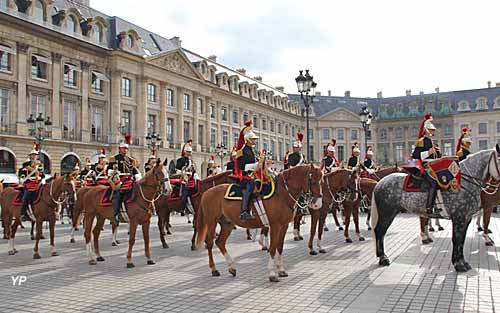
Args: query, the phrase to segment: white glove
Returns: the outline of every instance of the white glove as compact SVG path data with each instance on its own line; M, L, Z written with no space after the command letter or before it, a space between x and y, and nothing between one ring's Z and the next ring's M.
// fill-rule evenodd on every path
M142 177L141 173L136 173L138 174L135 174L134 178L135 176L135 180L137 180L137 181L141 179Z
M196 172L195 174L194 172L193 177L195 180L199 180L199 176Z
M250 164L247 164L245 167L245 171L253 171L257 168L258 164L259 163L254 163Z
M113 170L112 169L108 169L107 174L109 176L111 176L113 174Z
M176 169L176 174L182 174L182 171L178 169Z
M373 169L369 169L366 171L370 174L374 174L375 172L375 170Z

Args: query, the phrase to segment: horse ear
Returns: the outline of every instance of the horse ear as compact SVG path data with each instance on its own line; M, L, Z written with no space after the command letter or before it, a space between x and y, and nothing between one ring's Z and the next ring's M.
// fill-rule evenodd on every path
M500 153L500 146L497 142L496 146L496 150L499 155Z
M168 158L166 157L163 163L164 166L167 166L168 164Z
M159 158L158 158L156 162L156 166L159 166L161 161Z
M56 178L57 178L57 175L59 174L55 173L53 177Z

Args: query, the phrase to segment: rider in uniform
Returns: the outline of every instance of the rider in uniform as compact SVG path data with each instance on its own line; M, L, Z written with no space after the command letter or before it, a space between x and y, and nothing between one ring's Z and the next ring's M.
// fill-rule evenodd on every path
M332 139L332 142L328 144L326 150L326 154L322 161L321 168L324 172L326 174L331 172L336 168L340 167L340 164L335 155L335 153L336 139Z
M142 177L137 168L137 161L128 155L130 141L131 137L127 134L124 142L120 143L119 148L119 153L116 155L111 157L108 164L107 169L108 176L114 181L114 178L117 174L119 178L119 183L113 194L113 202L115 222L118 223L120 216L120 210L124 197L131 192L134 181L138 180Z
M230 160L226 165L226 171L233 171L234 167L234 161L236 157L236 147L234 146L231 152L230 159Z
M191 182L198 180L198 176L195 170L195 166L192 160L192 141L190 138L183 146L181 154L182 156L176 160L176 172L181 175L181 199L182 203L181 207L185 210L188 205L190 213L194 213L194 209L190 197L188 187L188 183Z
M156 157L153 153L148 159L148 160L144 165L144 173L146 173L153 168L154 168L155 164Z
M252 121L246 121L243 129L241 130L236 148L236 157L233 172L235 176L239 178L242 194L242 200L240 212L240 220L249 220L254 218L251 210L249 207L249 202L255 186L255 180L252 176L252 173L256 170L258 163L253 149L255 146L255 142L258 137L252 130Z
M432 122L433 121L431 112L425 116L424 119L421 123L418 136L412 156L416 161L417 165L420 169L420 173L430 185L430 189L428 195L426 203L426 210L429 217L440 217L439 213L435 207L435 201L437 194L437 183L428 173L425 169L425 164L429 161L441 157L441 153L439 149L435 147L432 141L432 136L433 138L436 129Z
M303 138L303 134L299 132L298 134L297 132L297 140L293 142L293 148L292 146L293 152L291 153L287 153L284 160L284 169L287 169L303 164L305 159L304 155L301 152Z
M23 220L29 220L29 216L27 214L28 206L32 204L35 199L37 191L44 177L43 168L43 164L38 160L39 152L39 144L35 143L32 151L30 152L28 161L23 163L21 168L19 172L20 181L23 181L22 198L21 216Z
M353 169L357 167L359 163L359 156L361 151L357 142L355 142L352 147L352 154L348 161L348 169Z
M97 185L108 185L108 181L107 168L108 161L106 158L106 152L105 148L101 148L97 163L93 165L92 170L94 171L95 179Z
M93 169L93 166L89 158L86 158L84 168L80 171L80 175L79 177L80 181L86 185L87 186L94 186L95 184L95 173Z
M361 173L361 177L371 178L374 177L374 174L376 170L375 163L373 159L374 154L372 146L368 146L366 154L365 159L362 164L363 172Z
M472 141L469 128L464 127L463 129L462 127L462 133L458 141L456 149L456 154L458 158L459 156L459 162L467 158L467 157L471 152L470 153L470 149L472 142Z
M210 156L210 158L208 162L207 173L207 177L210 177L218 174L217 169L217 167L215 165L214 156Z

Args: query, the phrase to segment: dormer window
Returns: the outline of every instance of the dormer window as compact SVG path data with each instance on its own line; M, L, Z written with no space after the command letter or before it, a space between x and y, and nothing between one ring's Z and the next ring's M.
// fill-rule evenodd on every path
M128 35L127 38L127 45L129 48L133 48L134 44L134 37L133 39L132 35Z
M75 18L71 15L69 15L66 21L66 30L71 33L76 32L76 25Z
M223 76L223 85L226 85L227 81L225 76Z
M46 21L45 20L45 10L44 5L40 0L36 0L34 6L33 15L35 19L36 20L40 22Z
M98 25L95 25L93 29L94 29L94 39L97 43L101 44L103 40L103 33L101 25L97 24Z

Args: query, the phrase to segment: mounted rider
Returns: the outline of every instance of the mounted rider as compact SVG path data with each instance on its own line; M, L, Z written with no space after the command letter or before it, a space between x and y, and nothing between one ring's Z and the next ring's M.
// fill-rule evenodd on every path
M287 154L284 159L284 169L288 169L302 164L304 163L305 159L304 155L301 153L302 143L304 135L301 132L297 133L297 138L298 139L293 142L292 150L293 149L292 153L287 153Z
M359 164L359 156L361 152L359 146L357 142L354 142L353 146L352 147L352 154L348 161L348 169L352 169L356 168Z
M84 167L80 172L79 178L80 182L86 186L94 186L95 184L95 173L93 169L93 166L90 159L86 158Z
M233 146L230 156L230 160L226 165L226 171L233 171L234 167L234 161L236 157L236 146Z
M36 197L39 188L42 182L42 180L45 176L43 170L43 165L38 159L40 147L38 143L34 143L34 147L29 154L29 160L23 163L21 168L18 173L20 182L23 186L22 193L22 197L21 218L24 220L28 220L30 219L27 213L28 206L32 204Z
M155 160L157 159L154 153L150 155L147 162L145 162L144 167L144 173L150 172L148 171L152 169L153 169L155 165Z
M435 201L437 194L438 184L425 169L426 163L434 159L440 158L442 156L438 147L434 146L432 139L435 133L436 129L432 122L433 121L432 114L430 113L425 115L423 120L420 125L418 137L412 155L413 159L415 159L421 174L430 185L430 187L426 203L426 208L428 217L440 217L438 210L435 206Z
M332 139L331 143L328 144L326 148L325 155L325 156L322 161L321 165L321 169L323 170L325 174L332 172L335 168L339 168L340 167L340 163L337 159L335 155L335 153L336 139Z
M180 207L184 210L188 209L190 213L194 213L194 209L192 203L189 193L188 186L196 186L196 183L199 178L196 172L194 163L192 160L192 140L190 139L183 145L181 153L181 157L176 160L176 173L181 175L181 188L180 195L182 203Z
M96 184L99 185L108 185L109 181L108 180L107 169L108 161L106 158L106 152L105 148L101 148L97 163L93 165L92 170L94 171Z
M374 178L376 178L374 174L376 170L375 163L373 159L374 154L372 146L368 146L367 149L365 159L363 162L361 167L363 170L361 174L361 177L370 178L376 179Z
M470 129L466 127L465 127L463 128L462 129L462 133L458 141L456 149L456 156L459 157L459 162L467 158L467 156L471 153L470 150L472 142L471 134L470 133Z
M107 168L107 174L110 180L114 184L113 202L115 222L118 223L120 218L120 209L124 198L132 192L133 183L137 180L141 180L141 175L137 168L138 163L133 157L128 156L129 146L131 139L131 135L127 134L124 137L125 141L119 144L119 153L109 159L109 162ZM119 183L115 185L115 181Z
M249 202L255 186L255 180L252 174L257 168L258 164L253 148L254 148L258 137L252 130L252 121L247 121L240 133L236 148L236 154L233 172L235 176L239 179L242 193L242 200L240 212L240 220L250 220L254 218L253 214L249 207Z
M208 162L207 173L207 177L209 177L214 176L218 174L218 170L216 166L215 165L214 156L210 156L210 158Z

